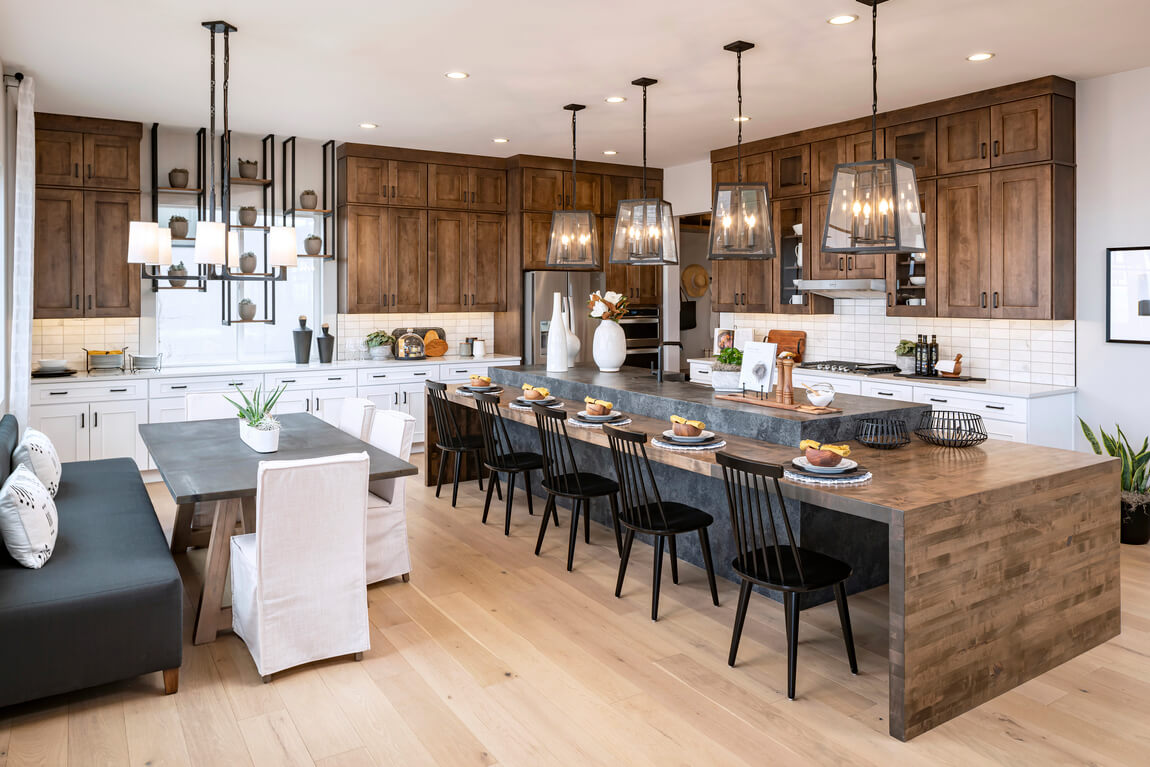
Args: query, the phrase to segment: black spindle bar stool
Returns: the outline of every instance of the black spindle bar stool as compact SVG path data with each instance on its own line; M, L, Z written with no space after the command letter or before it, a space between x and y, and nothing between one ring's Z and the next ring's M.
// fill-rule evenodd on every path
M553 515L557 526L556 497L572 498L572 512L567 564L568 572L572 569L574 549L577 537L579 515L581 510L584 516L584 535L586 543L590 543L590 502L593 498L607 496L610 502L617 547L621 554L622 545L616 496L619 490L618 484L609 478L578 470L565 424L568 414L561 408L553 408L533 403L532 408L535 413L544 462L544 489L549 493L541 524L535 554L539 555L546 531L549 516Z
M454 476L452 500L452 506L456 507L461 467L461 459L464 454L470 454L474 462L479 489L483 490L482 474L479 454L483 448L482 435L462 434L446 392L447 384L430 380L425 383L430 396L437 433L436 447L441 451L437 480L436 497L439 498L442 481L442 476L448 453L454 453ZM498 487L498 478L493 476L491 482L496 484L502 500L502 494Z
M742 579L728 663L734 667L753 583L783 593L788 652L788 698L793 700L795 696L799 615L798 595L830 587L834 590L851 673L858 673L844 584L852 571L850 565L834 558L796 545L778 480L784 475L781 466L719 453L715 459L722 466L737 554L731 566ZM786 540L781 543L775 515L782 519Z
M500 395L478 392L474 395L480 419L484 449L484 464L491 473L493 480L489 481L482 520L486 524L495 484L494 478L501 472L507 474L508 492L506 499L505 536L509 534L516 474L523 473L529 511L533 515L533 505L531 483L531 470L543 469L543 457L536 453L514 451L499 407Z
M656 540L654 560L651 618L657 620L664 541L669 545L673 583L678 584L676 535L698 532L713 604L719 605L707 528L714 522L713 517L708 513L674 501L665 502L661 499L646 452L647 435L605 425L603 429L608 437L622 497L621 525L626 529L620 563L615 596L620 597L631 548L636 532L652 535Z

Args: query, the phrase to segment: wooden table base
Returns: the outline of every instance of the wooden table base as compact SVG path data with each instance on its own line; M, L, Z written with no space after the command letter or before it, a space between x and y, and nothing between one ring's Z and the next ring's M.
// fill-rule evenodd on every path
M231 629L231 607L222 607L223 596L230 560L230 538L235 532L237 520L243 517L246 529L255 532L255 497L246 497L241 499L228 499L217 503L208 547L206 564L193 635L194 644L199 645L214 641L219 632Z

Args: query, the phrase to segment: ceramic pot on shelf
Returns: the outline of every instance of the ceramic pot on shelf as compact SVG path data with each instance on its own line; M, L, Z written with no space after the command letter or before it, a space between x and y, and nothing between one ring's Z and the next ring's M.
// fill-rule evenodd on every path
M168 223L168 227L171 233L172 239L185 239L187 236L189 225L188 221L185 219L182 220L170 218Z
M303 192L300 196L300 208L306 210L315 210L318 206L318 195L314 192Z
M563 321L562 302L562 295L556 291L553 295L553 310L548 330L548 336L546 352L546 372L566 372L568 368L567 331Z
M595 332L593 338L593 358L596 364L602 372L618 372L626 358L626 336L622 328L615 320L602 320Z
M256 179L258 176L258 162L254 161L243 161L242 159L238 161L238 172L240 178L249 179Z
M254 226L257 219L257 210L253 207L241 207L238 212L238 218L240 226Z
M319 255L322 248L323 242L321 238L317 236L310 236L305 239L304 244L306 254L310 256Z
M247 274L254 273L257 265L257 259L254 253L250 252L242 253L239 260L239 267L241 272Z
M913 374L915 371L915 357L912 355L896 355L895 363L899 369L900 372L906 374Z
M185 169L172 169L169 173L169 183L170 187L175 188L182 189L187 187L189 180L189 172Z
M240 303L238 306L238 311L241 319L247 321L252 321L255 317L257 306L253 303L250 302L246 303Z
M169 283L172 287L181 288L186 285L186 279L181 279L187 277L187 272L186 268L174 268L170 267L167 272L169 279Z

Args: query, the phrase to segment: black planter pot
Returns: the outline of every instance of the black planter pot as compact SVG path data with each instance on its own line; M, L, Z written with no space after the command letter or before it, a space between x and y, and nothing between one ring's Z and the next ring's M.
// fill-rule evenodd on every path
M1122 501L1121 544L1142 545L1150 543L1150 503L1132 504Z

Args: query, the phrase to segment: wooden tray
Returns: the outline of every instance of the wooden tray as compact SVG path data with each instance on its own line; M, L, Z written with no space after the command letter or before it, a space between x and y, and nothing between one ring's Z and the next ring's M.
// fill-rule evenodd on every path
M728 400L766 407L795 411L813 415L843 413L842 409L827 407L818 407L807 404L785 404L775 401L772 395L768 395L766 399L738 394L729 394L725 395L715 395L716 399Z

